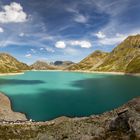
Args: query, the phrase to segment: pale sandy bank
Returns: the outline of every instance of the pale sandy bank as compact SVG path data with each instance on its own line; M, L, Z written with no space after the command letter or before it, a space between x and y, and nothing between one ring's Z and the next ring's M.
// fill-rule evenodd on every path
M4 76L13 75L20 75L25 73L23 72L19 73L0 73L0 76Z
M120 75L125 75L136 76L140 76L140 73L131 73L117 72L107 72L95 71L91 71L77 70L64 70L67 72L76 72L89 73L102 74L107 74Z

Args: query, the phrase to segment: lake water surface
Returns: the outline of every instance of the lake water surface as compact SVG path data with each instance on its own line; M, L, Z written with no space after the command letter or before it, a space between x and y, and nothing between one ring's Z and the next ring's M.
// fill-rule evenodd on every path
M46 71L43 72L39 71L29 71L22 75L8 76L0 76L0 91L4 93L9 96L12 102L12 106L13 110L26 113L28 118L38 121L39 120L48 120L53 119L60 116L67 116L71 117L80 116L88 116L92 114L97 114L105 112L118 107L134 97L140 96L140 76L109 75L111 74L96 74L80 73L70 72Z

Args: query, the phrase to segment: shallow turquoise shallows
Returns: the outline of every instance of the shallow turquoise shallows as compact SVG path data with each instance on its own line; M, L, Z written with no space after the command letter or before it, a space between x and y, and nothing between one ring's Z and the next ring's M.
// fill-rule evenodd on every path
M29 71L22 75L10 76L0 76L0 91L4 93L9 96L12 102L12 107L14 111L22 112L26 113L27 117L34 120L39 121L44 120L50 120L60 116L67 116L71 117L80 116L88 116L92 114L98 114L115 108L125 103L132 98L140 95L140 77L136 76L111 75L107 74L92 74L84 73L64 72L60 72L56 71L56 72L49 71L45 72L37 71Z

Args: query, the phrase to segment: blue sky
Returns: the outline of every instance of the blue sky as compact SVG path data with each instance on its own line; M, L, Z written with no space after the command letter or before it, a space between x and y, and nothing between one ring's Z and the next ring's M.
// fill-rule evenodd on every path
M77 62L79 61L89 54L96 50L110 51L118 44L125 39L128 35L138 34L140 31L140 0L13 0L0 0L0 52L7 52L11 54L20 60L29 64L30 64L37 60L44 60L48 62L58 60L71 60Z

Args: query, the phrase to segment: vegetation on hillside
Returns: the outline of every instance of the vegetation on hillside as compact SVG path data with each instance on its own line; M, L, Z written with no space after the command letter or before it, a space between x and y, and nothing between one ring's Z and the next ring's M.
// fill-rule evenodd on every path
M78 64L74 64L69 67L68 66L68 70L90 70L95 68L101 64L104 60L108 54L108 53L97 50L97 51L94 52L88 56L80 62Z
M8 54L4 53L0 53L0 73L12 73L21 72L25 70L30 70L30 68L27 64L20 62L15 58Z

